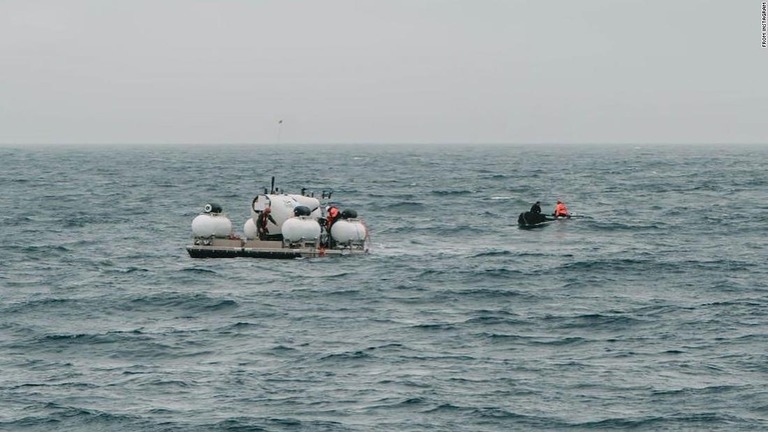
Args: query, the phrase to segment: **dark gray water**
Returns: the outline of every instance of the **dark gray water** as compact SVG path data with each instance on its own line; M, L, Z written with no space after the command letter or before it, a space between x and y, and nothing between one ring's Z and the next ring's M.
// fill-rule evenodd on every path
M470 431L626 429L649 430L756 430L768 428L768 273L766 269L768 147L762 146L443 146L219 146L161 147L64 147L1 150L0 277L0 430L174 431L245 430L286 431ZM333 188L341 207L356 209L372 231L373 251L369 256L279 261L246 259L195 260L186 256L191 221L207 201L221 203L240 232L251 200L274 176L284 190ZM559 197L580 217L527 231L516 228L517 215L538 199L549 212Z

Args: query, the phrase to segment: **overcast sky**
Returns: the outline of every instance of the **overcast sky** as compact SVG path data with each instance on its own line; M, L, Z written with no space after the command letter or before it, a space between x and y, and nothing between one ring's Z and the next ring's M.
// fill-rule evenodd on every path
M0 0L0 143L274 143L450 143L768 143L768 48L761 48L761 0L458 0L118 0Z

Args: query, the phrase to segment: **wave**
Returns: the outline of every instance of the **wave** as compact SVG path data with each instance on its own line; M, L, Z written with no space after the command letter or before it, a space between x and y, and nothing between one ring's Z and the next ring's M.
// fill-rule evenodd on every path
M432 269L426 269L416 276L416 280L433 280L434 276L438 276L439 280L453 280L454 282L465 281L474 282L474 287L466 289L459 289L458 292L464 295L481 295L492 294L515 295L519 292L504 287L500 290L489 290L483 285L491 283L496 279L509 280L513 277L526 274L523 271L506 267L484 267L484 268ZM458 276L458 280L454 278Z
M109 269L105 271L107 272L120 273L124 274L137 273L148 273L152 271L147 268L138 267L130 266L131 267ZM106 266L111 266L111 263Z
M54 430L99 431L104 430L156 430L159 425L143 419L139 416L133 415L112 413L105 411L49 402L33 404L24 410L31 414L12 420L0 421L0 430L6 427L10 430L39 430L43 431Z
M557 269L564 271L582 273L582 272L591 273L595 271L604 272L611 272L635 270L636 271L649 271L650 269L662 267L674 267L657 261L653 259L631 258L616 258L603 257L595 259L560 264Z
M422 410L421 413L444 416L451 416L451 418L458 416L463 419L460 423L455 425L456 430L464 430L459 424L463 425L472 424L472 421L477 421L483 423L489 422L503 429L509 428L511 430L522 428L541 429L539 428L552 429L556 429L564 427L563 423L553 418L519 413L496 406L481 406L483 407L457 405L449 402L444 402L432 407Z
M119 303L114 306L119 310L132 311L147 309L164 309L162 310L177 309L183 311L202 313L218 312L224 310L235 309L239 307L239 303L235 300L212 297L205 294L170 292L168 293L156 294L135 298L126 303Z
M531 251L523 251L503 249L492 249L479 252L471 256L471 258L505 257L526 258L530 257L535 258L539 258L550 257L553 255L551 253Z
M453 330L457 328L456 324L440 323L426 323L424 324L417 324L410 327L411 329L427 330L431 331L438 330L442 331L447 330Z
M70 246L62 244L45 244L41 245L35 245L15 246L16 249L30 257L37 257L39 252L43 254L39 256L49 256L52 252L56 256L60 256L57 252L66 253L73 252L75 245Z
M222 327L216 329L218 332L236 330L240 331L244 329L259 328L263 328L263 325L255 323L238 321L238 322Z
M19 346L25 346L29 349L62 349L66 347L77 346L86 346L90 349L95 349L99 345L122 344L127 343L123 352L130 350L130 346L140 347L148 353L159 348L163 350L170 348L166 345L160 344L154 341L154 335L145 333L139 330L133 330L131 331L112 331L104 333L60 333L46 334L39 336L34 341L27 341L19 342Z
M401 202L389 203L391 204L384 203L374 204L372 210L373 211L377 211L396 212L401 214L416 213L420 213L431 208L422 202L410 201L399 201Z
M493 325L514 325L529 324L530 320L523 319L517 314L504 311L480 310L473 312L472 316L468 318L464 321L464 324Z
M311 431L317 431L321 432L330 431L343 431L348 430L343 423L327 420L302 420L294 418L282 417L248 417L242 416L225 420L211 424L204 424L200 426L201 431L211 430L222 431L235 431L240 432L251 431L256 432L282 430Z
M187 267L180 270L181 272L197 274L197 273L202 274L218 274L218 272L214 270L206 268L198 267Z
M611 429L670 430L735 430L734 424L740 426L735 429L754 430L763 429L765 425L762 421L726 414L711 412L676 412L665 416L645 416L625 418L624 417L577 423L573 423L569 426L585 429L595 429L600 430Z
M373 357L369 353L362 351L347 351L349 352L336 353L327 355L320 357L320 360L327 361L355 361L369 359Z
M563 316L548 315L543 318L544 322L551 321L560 324L560 328L603 328L615 330L635 326L644 323L644 320L623 314L609 314L594 313L590 314Z
M513 252L509 250L488 250L490 251L485 251L474 254L471 258L495 257L498 256L515 256L519 254Z
M499 407L483 407L479 408L474 408L470 410L468 415L475 416L481 418L487 418L496 420L507 421L512 420L526 422L538 422L545 421L541 417L521 414ZM546 421L550 426L554 426L550 421Z
M90 390L100 388L101 386L96 384L83 382L59 382L57 383L25 383L10 387L10 389L15 390L22 390L25 388L33 388L37 387L46 388L63 388L75 390Z
M430 194L440 197L451 197L458 196L473 195L477 193L474 191L464 190L433 190Z
M76 308L81 305L81 301L69 298L50 297L41 299L24 301L2 305L3 309L0 309L7 315L18 313L27 313L35 311L52 309L55 310L64 310Z
M638 232L656 231L665 232L672 226L679 225L679 223L671 220L661 221L648 221L639 220L635 221L608 222L604 221L584 221L583 225L594 231L617 232Z

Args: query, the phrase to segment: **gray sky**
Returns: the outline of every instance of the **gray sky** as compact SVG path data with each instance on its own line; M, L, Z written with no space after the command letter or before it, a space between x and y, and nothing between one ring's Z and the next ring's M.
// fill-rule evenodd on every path
M761 0L460 0L196 0L50 0L0 0L0 143L270 143L278 141L309 143L527 143L531 142L626 143L768 143L768 48L761 48Z

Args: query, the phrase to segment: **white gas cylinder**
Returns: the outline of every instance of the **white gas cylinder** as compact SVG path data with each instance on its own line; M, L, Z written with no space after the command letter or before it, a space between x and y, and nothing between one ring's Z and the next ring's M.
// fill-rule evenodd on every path
M192 220L192 230L195 237L228 237L232 232L232 225L230 220L223 214L200 214Z
M343 243L362 243L365 239L368 231L362 221L353 219L342 219L334 223L331 228L331 236L336 242Z
M258 234L256 225L251 217L245 222L244 226L243 231L247 239L252 240L258 238Z
M321 228L318 222L311 217L307 216L288 218L282 225L282 234L284 239L290 242L307 241L313 241L319 239L321 232Z

